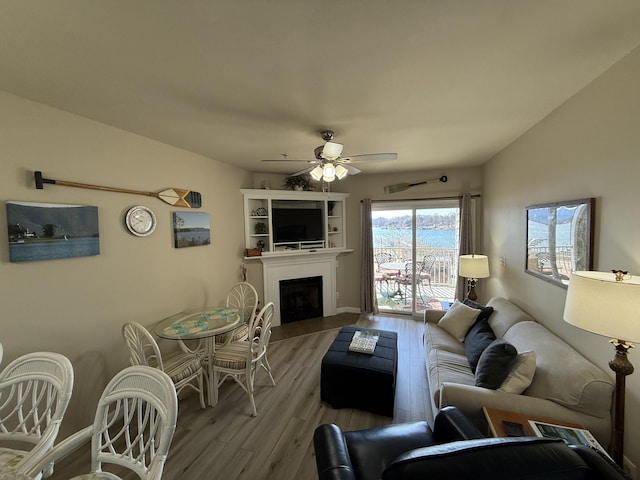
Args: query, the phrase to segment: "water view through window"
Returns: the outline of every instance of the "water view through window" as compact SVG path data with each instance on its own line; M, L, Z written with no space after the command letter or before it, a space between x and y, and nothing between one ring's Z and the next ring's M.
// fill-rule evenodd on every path
M447 308L454 298L457 275L459 210L455 201L455 205L447 206L429 207L422 205L408 205L401 208L389 209L388 205L373 205L372 218L374 253L374 266L376 294L380 311L392 311L398 313L414 314L432 308L438 309Z

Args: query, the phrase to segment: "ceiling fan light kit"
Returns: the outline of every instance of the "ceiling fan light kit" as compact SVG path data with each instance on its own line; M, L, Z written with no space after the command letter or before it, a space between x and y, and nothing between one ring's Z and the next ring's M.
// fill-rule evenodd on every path
M311 177L316 181L322 180L326 182L332 182L337 179L340 180L346 177L349 172L349 170L342 165L335 165L330 162L323 165L319 165L315 167L309 172Z

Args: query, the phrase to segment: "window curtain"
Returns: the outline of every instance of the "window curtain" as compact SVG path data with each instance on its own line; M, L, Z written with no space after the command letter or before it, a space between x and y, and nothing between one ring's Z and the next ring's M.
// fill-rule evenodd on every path
M466 193L459 196L459 209L460 213L459 226L460 237L459 250L459 255L465 255L473 253L472 250L472 238L471 215L471 201L470 194ZM466 280L464 277L458 276L456 285L455 298L461 301L463 301L466 295Z
M375 292L375 288L373 262L373 240L371 215L372 207L372 203L371 199L363 199L362 204L361 232L362 237L361 242L361 279L360 308L362 313L367 313L378 314L378 309L377 300Z

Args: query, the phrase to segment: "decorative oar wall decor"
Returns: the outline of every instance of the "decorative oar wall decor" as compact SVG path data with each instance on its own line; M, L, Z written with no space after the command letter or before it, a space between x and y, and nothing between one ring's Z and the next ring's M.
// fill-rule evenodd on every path
M402 183L390 185L385 186L384 189L385 193L389 194L404 191L414 186L426 184L439 182L446 183L448 179L447 176L444 175L436 179L430 179L425 181L414 183Z
M201 208L201 195L199 192L182 189L172 188L167 189L160 192L152 192L118 188L101 186L82 183L44 178L41 171L34 171L36 189L44 189L44 183L80 188L114 192L134 194L148 196L157 198L171 205L179 207L196 208Z

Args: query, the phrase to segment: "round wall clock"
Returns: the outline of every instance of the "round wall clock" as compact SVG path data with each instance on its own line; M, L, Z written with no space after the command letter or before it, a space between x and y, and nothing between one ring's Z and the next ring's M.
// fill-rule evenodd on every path
M156 218L153 212L149 208L142 206L133 206L127 212L125 218L125 225L132 234L138 236L148 236L156 229Z

